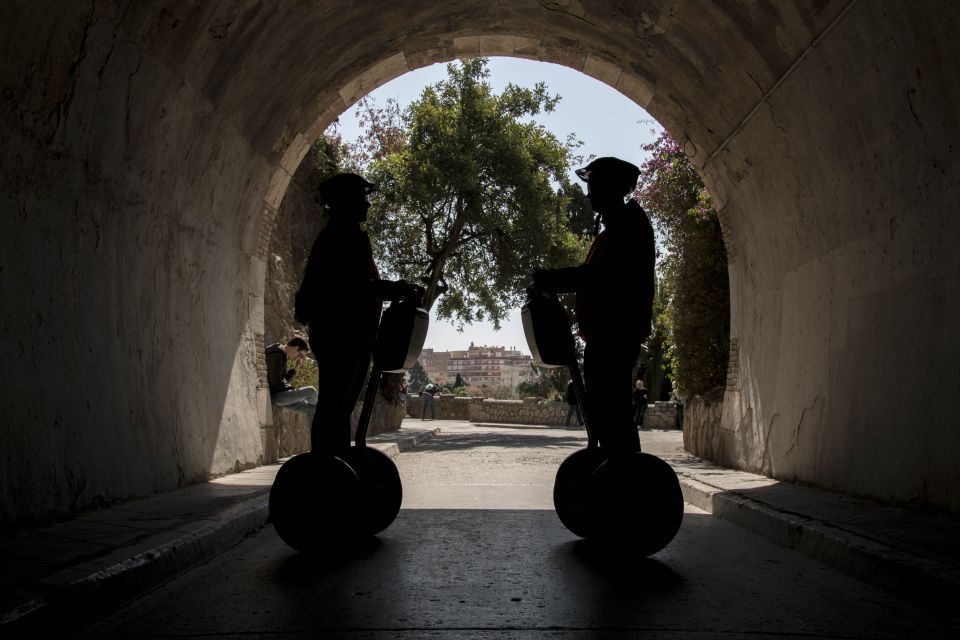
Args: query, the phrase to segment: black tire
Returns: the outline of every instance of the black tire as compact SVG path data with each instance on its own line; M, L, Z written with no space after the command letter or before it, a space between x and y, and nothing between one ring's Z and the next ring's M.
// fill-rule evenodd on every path
M359 504L360 484L357 475L347 462L333 455L308 452L295 456L282 465L271 489L269 500L270 517L275 530L288 545L301 552L308 553L336 552L342 544L351 542L358 536L356 511Z
M629 548L632 552L646 556L661 550L673 539L680 527L683 516L683 497L678 478L670 465L655 456L639 452L632 454L612 457L597 468L593 475L592 489L596 493L591 510L594 523L589 539Z
M576 535L585 538L591 537L595 524L591 504L594 500L592 487L594 482L593 475L597 468L606 461L606 457L599 448L593 447L578 450L566 458L558 469L555 480L553 496L555 508L558 516L566 528Z
M378 450L370 447L361 448L354 446L347 456L347 460L359 478L360 493L359 528L361 535L372 536L386 529L397 517L402 503L402 483L396 466L389 456Z

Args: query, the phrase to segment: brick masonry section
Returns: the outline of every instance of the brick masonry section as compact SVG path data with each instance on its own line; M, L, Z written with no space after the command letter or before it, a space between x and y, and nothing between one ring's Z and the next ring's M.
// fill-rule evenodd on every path
M739 368L739 342L737 338L730 339L730 346L728 368L726 384L727 391L735 391L737 388Z
M267 371L264 349L264 334L254 334L256 361L256 368L259 388L268 388Z

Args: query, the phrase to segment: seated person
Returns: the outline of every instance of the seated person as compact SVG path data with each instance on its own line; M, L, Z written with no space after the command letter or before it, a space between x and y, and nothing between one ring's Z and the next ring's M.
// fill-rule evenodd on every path
M272 403L276 405L313 416L318 400L318 394L317 389L311 386L295 388L289 383L296 374L298 366L302 364L310 350L306 341L299 337L294 337L287 342L286 346L276 343L269 345L265 350L265 355L268 381ZM287 369L288 359L293 359L293 365Z

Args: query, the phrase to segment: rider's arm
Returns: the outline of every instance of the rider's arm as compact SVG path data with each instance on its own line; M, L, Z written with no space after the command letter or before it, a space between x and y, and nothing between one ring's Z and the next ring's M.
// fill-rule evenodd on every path
M586 264L581 266L547 270L535 269L533 276L535 288L543 291L561 293L572 292L579 289L587 274Z
M414 287L403 280L394 281L377 279L369 281L371 296L375 299L383 301L394 300L405 297L417 295Z

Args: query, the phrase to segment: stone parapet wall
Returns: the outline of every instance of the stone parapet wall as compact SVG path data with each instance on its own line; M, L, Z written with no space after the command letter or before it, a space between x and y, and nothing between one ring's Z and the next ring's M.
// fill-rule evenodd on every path
M446 420L470 420L470 406L473 402L483 399L464 397L443 396L435 399L435 418ZM406 399L407 415L414 418L420 418L422 413L422 401L420 395L411 395ZM429 407L427 409L427 417L430 417Z
M683 405L675 402L663 401L660 401L649 404L643 418L643 427L651 429L680 429L683 423L684 410Z
M310 450L310 417L304 414L272 405L272 411L274 435L276 443L277 458L284 458Z
M683 418L683 441L685 450L694 455L711 460L721 459L722 440L720 431L723 406L723 399L722 395L718 397L696 397L686 403Z
M518 424L538 424L554 426L565 426L568 409L567 402L551 401L538 398L527 398L520 400L500 400L484 398L471 398L444 396L435 399L435 419L452 420L467 420L471 422L507 423ZM655 429L678 429L682 423L682 405L671 402L657 402L648 406L644 419L644 427ZM416 418L421 417L422 402L419 396L410 396L407 401L407 415Z
M470 422L479 422L508 423L520 424L563 425L569 407L565 402L551 401L535 398L520 400L504 400L484 399L470 404Z
M435 398L435 419L501 423L563 425L567 411L567 403L545 400L541 398L528 398L520 400L502 400L485 398L444 396ZM422 399L415 395L409 397L407 403L408 415L415 418L422 417ZM430 417L428 408L426 417Z
M272 410L277 456L283 458L309 450L310 442L311 419L308 415L273 405ZM378 395L370 422L367 435L371 436L398 430L404 416L402 404L398 401L388 401ZM352 426L351 437L355 436L358 421L363 404L362 399L353 412L351 420ZM325 402L330 402L321 396L321 411Z

